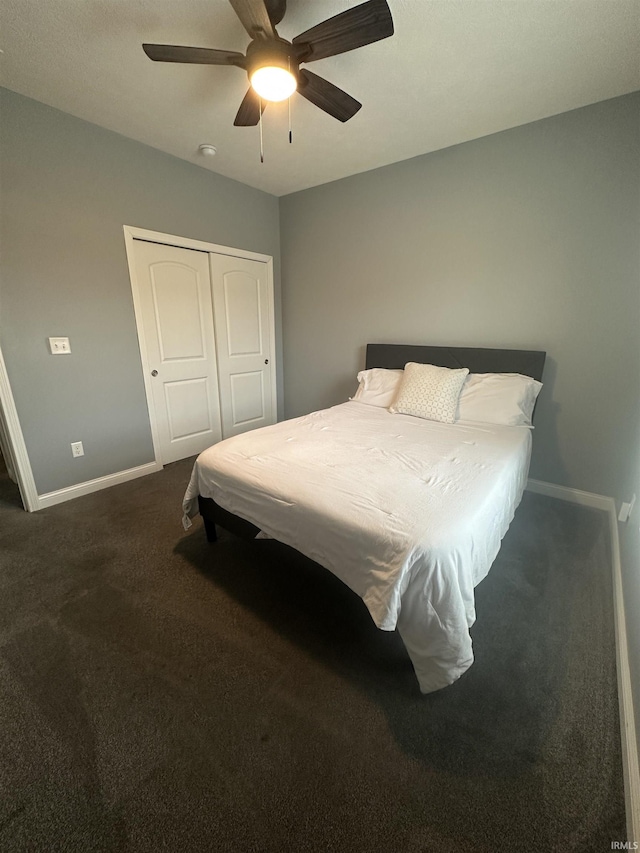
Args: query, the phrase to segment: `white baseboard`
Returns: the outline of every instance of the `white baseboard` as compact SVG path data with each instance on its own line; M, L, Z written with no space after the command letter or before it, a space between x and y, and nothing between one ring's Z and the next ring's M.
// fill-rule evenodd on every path
M104 489L140 477L162 470L162 465L156 461L67 487L62 489L39 495L37 509L42 509Z
M613 499L609 497L538 480L533 479L529 479L526 487L529 491L580 505L603 510L608 512L612 503Z
M628 646L620 554L617 513L614 498L531 479L526 483L529 491L580 505L602 510L608 513L611 539L617 672L625 798L627 825L627 841L640 843L640 766L636 733L634 706L628 652Z
M617 514L614 500L610 499L609 515L611 535L614 590L614 602L619 703L623 761L628 841L640 842L640 760L636 733L635 714L628 653L628 639L622 580Z

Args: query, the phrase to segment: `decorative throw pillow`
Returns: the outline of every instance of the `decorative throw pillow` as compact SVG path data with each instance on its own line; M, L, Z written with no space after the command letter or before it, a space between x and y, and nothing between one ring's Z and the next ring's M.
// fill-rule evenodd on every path
M406 414L446 423L454 423L461 389L469 372L467 368L459 369L452 369L410 362L405 365L404 374L396 399L390 408L390 412Z
M359 372L357 376L359 386L352 400L384 408L388 408L394 400L403 375L403 369L370 368Z
M511 373L470 374L463 387L459 398L458 415L459 420L515 426L531 426L532 414L536 399L543 384L527 376Z

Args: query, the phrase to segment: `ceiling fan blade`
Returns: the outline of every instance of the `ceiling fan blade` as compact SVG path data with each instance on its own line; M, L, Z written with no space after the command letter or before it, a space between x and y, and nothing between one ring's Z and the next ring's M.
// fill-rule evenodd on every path
M257 125L260 119L260 114L261 100L253 88L250 87L244 97L234 121L234 126L253 126ZM266 102L262 100L262 113L266 106Z
M271 22L274 27L281 22L286 12L286 0L265 0L268 14Z
M364 3L337 15L304 32L293 39L299 61L309 62L346 52L391 36L394 32L393 20L386 0L369 0Z
M239 52L194 47L152 44L142 44L143 49L147 56L154 61L218 65L234 65L245 68L245 56Z
M262 36L266 36L270 38L276 37L276 33L267 9L266 0L229 0L240 21L252 39Z
M299 84L298 92L313 104L340 121L345 122L358 112L362 104L345 92L325 79L305 69L299 72L298 77Z

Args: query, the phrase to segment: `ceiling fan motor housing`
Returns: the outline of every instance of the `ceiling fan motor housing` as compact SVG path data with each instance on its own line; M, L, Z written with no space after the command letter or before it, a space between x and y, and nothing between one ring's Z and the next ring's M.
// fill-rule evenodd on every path
M299 63L296 57L295 50L291 43L281 38L262 40L257 39L251 42L247 49L246 56L246 69L250 81L254 71L267 66L281 68L298 77Z

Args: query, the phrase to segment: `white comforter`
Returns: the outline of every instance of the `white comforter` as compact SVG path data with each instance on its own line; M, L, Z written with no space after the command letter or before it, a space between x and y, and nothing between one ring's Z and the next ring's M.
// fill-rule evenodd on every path
M198 457L184 501L185 517L197 514L197 494L209 498L331 570L364 600L376 625L383 630L398 628L412 660L422 693L437 690L456 680L474 662L469 628L475 620L474 588L487 574L521 498L527 477L532 439L528 428L462 423L447 425L390 412L354 401L234 437L209 448Z

